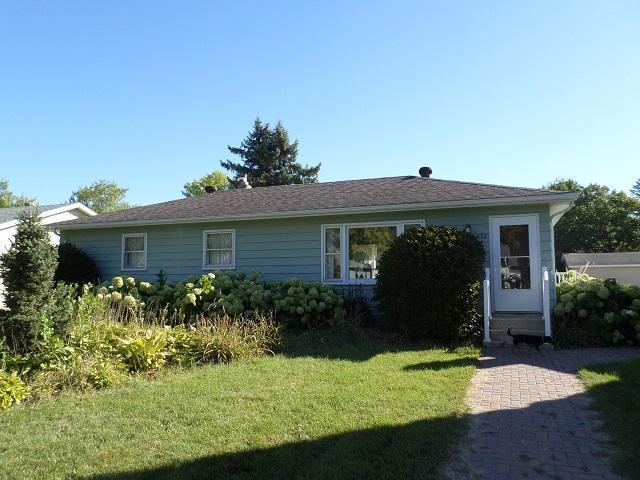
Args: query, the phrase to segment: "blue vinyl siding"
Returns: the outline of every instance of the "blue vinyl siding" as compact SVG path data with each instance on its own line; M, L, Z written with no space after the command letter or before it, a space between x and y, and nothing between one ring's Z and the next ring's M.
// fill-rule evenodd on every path
M487 253L485 266L489 266L489 216L524 213L534 213L539 215L540 233L540 254L541 264L553 272L553 259L549 207L543 204L518 207L465 208L404 212L312 217L289 219L187 224L119 228L99 228L62 231L63 239L76 245L84 250L95 259L104 280L117 275L131 275L141 279L153 280L162 268L172 281L203 273L203 230L236 229L236 271L248 273L261 272L266 279L281 279L294 277L306 280L319 280L321 276L321 227L325 224L411 220L425 219L427 225L446 225L461 229L470 224L473 233L483 242ZM125 233L147 233L147 271L125 272L121 271L121 236Z

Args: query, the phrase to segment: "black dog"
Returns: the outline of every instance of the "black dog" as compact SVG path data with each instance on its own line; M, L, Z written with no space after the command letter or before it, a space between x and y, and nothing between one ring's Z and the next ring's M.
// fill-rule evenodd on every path
M520 334L512 335L510 328L508 328L507 334L513 338L513 349L518 348L521 344L525 344L530 347L534 347L538 351L540 352L540 347L545 343L552 343L552 338L548 336L536 335Z

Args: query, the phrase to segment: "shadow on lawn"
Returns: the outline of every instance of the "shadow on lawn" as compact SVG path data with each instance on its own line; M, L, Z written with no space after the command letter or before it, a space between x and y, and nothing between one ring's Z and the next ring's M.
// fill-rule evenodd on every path
M463 357L445 361L436 361L417 363L419 364L406 365L402 370L409 371L416 371L431 370L435 371L452 368L466 367L477 364L477 359L474 357L468 356L470 357Z
M313 330L303 333L285 334L284 341L284 346L281 353L288 357L314 357L359 362L366 361L380 354L391 352L399 352L420 351L435 348L441 348L453 353L457 347L449 344L439 344L432 341L411 341L398 335L374 329L366 329L362 328L354 331L347 331L337 332L333 330Z
M391 426L351 432L269 448L205 457L191 461L142 470L103 474L78 478L100 480L142 480L197 479L357 479L378 478L383 479L434 478L436 471L455 443L455 432L464 432L465 417L446 417L431 420L419 421L400 426Z

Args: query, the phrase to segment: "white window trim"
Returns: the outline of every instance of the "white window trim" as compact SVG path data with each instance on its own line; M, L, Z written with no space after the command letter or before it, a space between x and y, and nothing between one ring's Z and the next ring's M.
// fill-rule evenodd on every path
M376 279L349 279L349 253L348 234L349 228L376 227L395 227L397 237L404 233L404 228L406 224L418 224L425 227L425 219L417 219L413 220L405 220L394 222L385 221L335 224L327 224L321 226L321 282L325 284L336 285L376 285ZM340 228L340 244L342 261L341 269L342 279L325 279L325 230L328 228Z
M203 230L203 246L202 269L206 271L231 270L235 269L236 258L235 229L220 229L216 230ZM231 233L231 254L232 260L231 265L207 265L207 234L220 234L222 233Z
M341 224L328 224L322 226L321 231L321 279L323 283L330 284L343 284L344 278L344 263L345 241L345 237L344 232L345 226ZM340 245L341 267L341 274L342 278L338 279L325 279L325 258L326 254L325 250L326 236L326 229L330 229L332 228L336 228L340 229Z
M147 233L128 233L126 234L122 234L121 245L121 271L147 271ZM125 266L125 238L136 238L138 237L143 237L144 241L144 263L143 267L133 267Z

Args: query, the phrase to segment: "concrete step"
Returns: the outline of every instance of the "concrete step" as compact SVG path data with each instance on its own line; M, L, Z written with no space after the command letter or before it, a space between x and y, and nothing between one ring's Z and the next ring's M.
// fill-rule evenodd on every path
M512 348L512 342L509 336L509 340L504 339L500 339L492 337L492 341L489 343L485 343L483 347L491 349L496 348ZM542 345L541 349L553 349L553 344L546 343ZM521 345L520 349L529 349L529 347L525 345Z
M544 321L541 315L537 314L509 315L500 314L494 315L490 322L490 326L491 330L502 330L506 331L509 327L515 332L522 333L526 333L525 330L532 331L544 331Z

